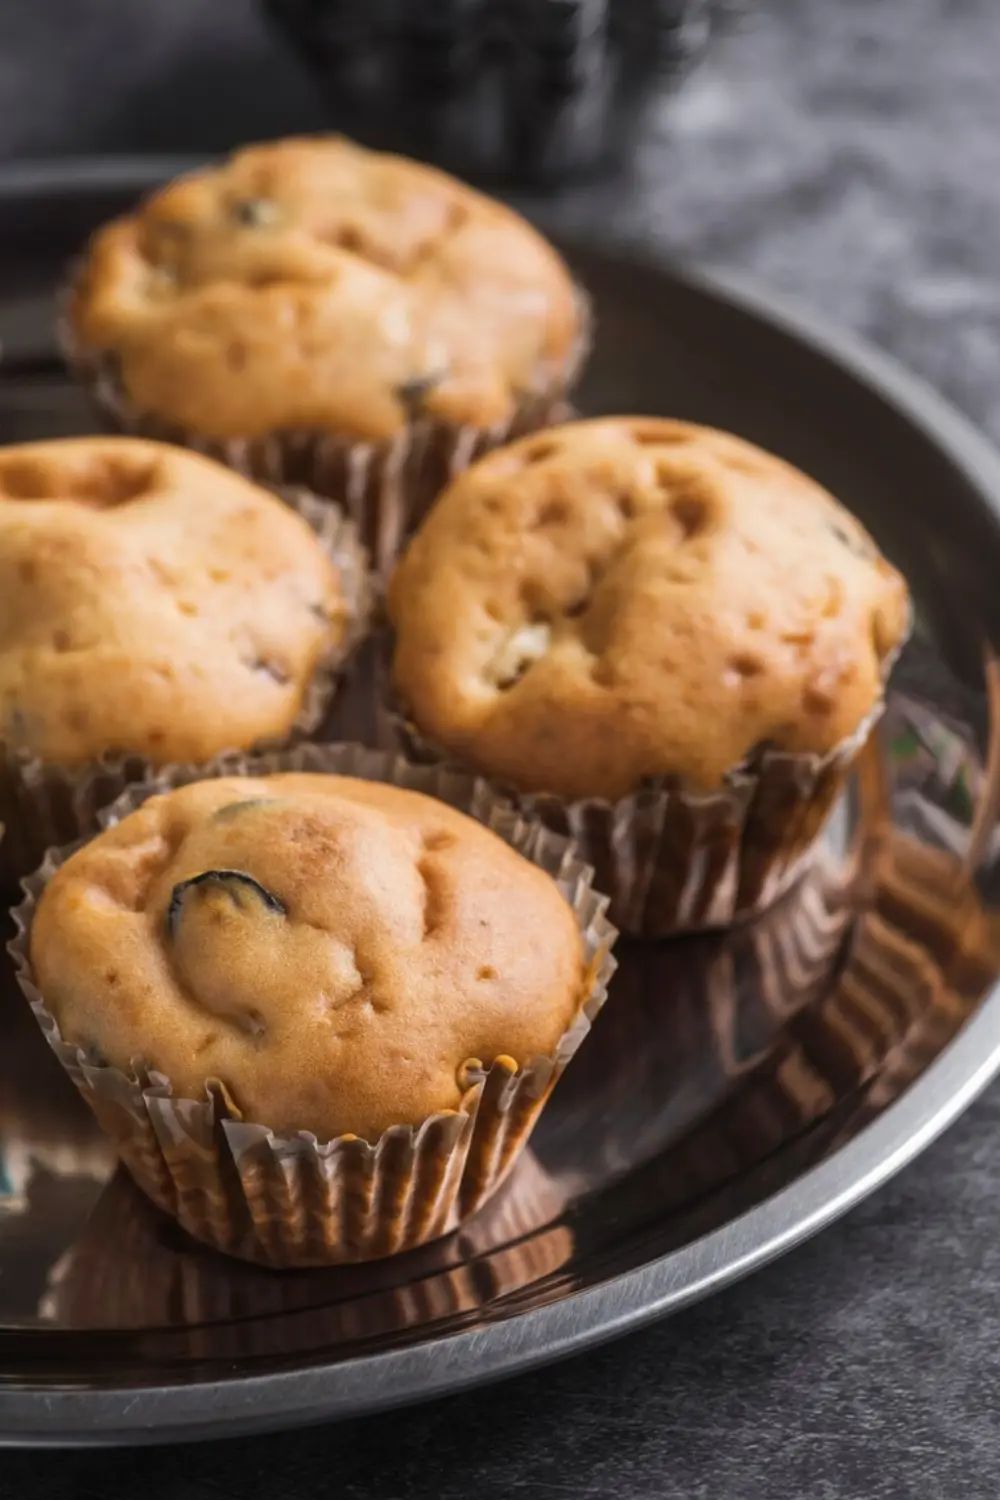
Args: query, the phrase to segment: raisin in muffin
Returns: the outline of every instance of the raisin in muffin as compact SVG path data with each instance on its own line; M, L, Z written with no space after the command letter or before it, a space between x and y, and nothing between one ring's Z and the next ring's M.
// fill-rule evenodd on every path
M478 463L447 490L419 531L391 581L387 604L396 635L392 677L410 749L435 749L523 795L589 844L605 889L614 884L616 920L624 927L653 933L730 919L774 896L816 831L881 702L886 672L908 629L907 587L861 527L830 495L793 467L733 436L665 419L611 418L568 425L502 449Z
M453 467L506 434L542 425L562 399L579 363L583 333L581 303L565 267L548 243L514 212L432 168L366 150L338 136L319 136L253 146L223 163L182 177L151 197L136 213L105 226L92 240L69 299L66 331L71 358L121 425L201 447L270 481L302 483L352 505L383 556Z
M223 751L282 741L317 722L365 608L364 559L351 527L330 508L301 498L303 514L223 466L184 450L144 440L104 437L53 441L0 449L0 818L7 827L3 853L23 874L46 846L85 831L73 821L100 782L97 764L117 756L146 767L178 762L204 763Z
M546 1095L603 995L610 935L584 873L558 838L525 824L473 782L462 795L514 843L455 807L404 786L337 775L293 772L199 780L151 798L56 867L43 868L24 954L51 1039L143 1188L191 1231L234 1253L286 1264L369 1257L419 1243L451 1227L497 1187L525 1140ZM296 764L341 764L349 749L304 747ZM394 768L381 756L361 753L374 768ZM186 1197L196 1179L203 1193L196 1204Z

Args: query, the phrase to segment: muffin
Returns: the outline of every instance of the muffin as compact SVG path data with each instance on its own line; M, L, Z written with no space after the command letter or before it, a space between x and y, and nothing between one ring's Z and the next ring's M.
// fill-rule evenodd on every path
M675 421L612 417L564 426L504 448L482 460L447 489L415 537L389 585L388 610L394 632L389 729L415 758L450 758L508 788L552 826L573 834L611 899L614 921L625 930L649 936L731 922L770 903L796 875L881 707L886 673L909 628L906 585L857 522L815 483L779 459L727 434Z
M366 150L338 136L317 136L250 147L218 166L185 175L94 235L69 294L64 332L68 356L117 426L194 446L270 483L302 483L347 505L382 565L449 476L486 447L552 420L576 374L585 341L584 307L564 264L545 240L514 212L430 167Z
M158 784L167 788L65 859L50 852L20 912L21 938L13 945L22 983L51 1042L146 1194L197 1237L231 1254L277 1266L375 1259L437 1238L476 1210L503 1180L605 994L613 935L585 871L562 840L491 799L483 783L418 771L356 747L307 747L247 765L246 774L184 782L183 772ZM157 788L154 784L124 794L120 814ZM457 807L413 789L418 785L448 797ZM378 780L329 773L363 770Z
M292 507L233 472L198 455L151 441L110 437L60 440L0 449L0 820L6 827L0 854L6 879L36 867L44 848L92 829L94 809L117 795L126 781L173 762L205 763L223 751L283 742L317 725L364 618L367 598L363 554L352 526L334 509L302 494Z

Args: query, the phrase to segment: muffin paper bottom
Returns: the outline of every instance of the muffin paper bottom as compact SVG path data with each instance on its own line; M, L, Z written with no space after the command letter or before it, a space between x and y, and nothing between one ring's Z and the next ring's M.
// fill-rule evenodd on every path
M433 795L476 818L553 876L575 913L589 968L577 1015L552 1054L523 1062L501 1057L485 1069L470 1059L469 1085L458 1110L435 1115L417 1127L393 1126L373 1144L348 1136L322 1143L306 1131L280 1137L263 1125L243 1121L218 1080L207 1080L203 1100L176 1098L168 1079L136 1061L131 1075L88 1058L79 1047L64 1040L32 977L28 943L35 905L50 878L78 844L48 853L40 869L25 883L26 897L15 913L18 933L9 946L20 984L50 1044L144 1191L196 1238L232 1255L273 1266L307 1266L374 1259L421 1245L450 1231L476 1211L503 1182L561 1073L579 1046L605 999L614 963L610 953L616 934L603 913L607 902L592 889L590 872L566 841L495 797L485 783L442 768L416 768L399 759L355 746L307 746L254 758L227 756L210 768L178 767L126 792L100 818L105 825L114 824L153 794L208 776L313 771L365 777Z
M485 1304L516 1293L558 1270L573 1255L573 1230L558 1221L566 1194L538 1163L529 1147L520 1157L515 1173L487 1207L449 1240L409 1253L403 1265L375 1261L362 1266L276 1275L206 1253L157 1214L123 1171L112 1180L79 1238L52 1270L40 1309L46 1319L73 1330L167 1328L182 1335L186 1356L240 1357L284 1352L302 1355L310 1349L387 1336L482 1308Z
M697 794L672 777L659 780L616 802L595 799L567 802L550 794L524 794L505 786L496 790L553 831L572 839L582 858L593 868L596 885L610 897L609 916L622 932L648 939L723 926L765 910L803 874L854 762L882 713L880 701L854 735L823 757L765 749L732 773L717 792ZM379 741L421 765L450 764L449 754L425 737L392 694L383 652L384 681L379 714Z
M110 352L88 349L77 342L67 315L59 320L60 345L69 366L113 430L178 444L218 460L247 476L274 485L302 485L343 505L357 526L378 576L385 579L406 538L415 530L443 488L479 457L502 444L567 419L571 410L566 400L590 350L593 324L587 297L579 288L580 333L563 371L537 392L525 392L510 418L485 427L452 423L417 414L397 436L383 441L363 441L328 430L281 430L262 437L210 438L132 408L122 383L118 362Z
M14 890L20 877L37 867L47 847L69 843L97 830L97 812L115 800L127 786L154 777L158 769L140 754L112 754L82 767L68 768L45 762L34 755L0 740L0 889ZM325 552L338 568L347 616L346 635L333 651L317 666L289 735L278 743L296 743L317 731L368 627L373 604L367 557L354 525L340 510L305 489L285 488L279 496L310 525Z

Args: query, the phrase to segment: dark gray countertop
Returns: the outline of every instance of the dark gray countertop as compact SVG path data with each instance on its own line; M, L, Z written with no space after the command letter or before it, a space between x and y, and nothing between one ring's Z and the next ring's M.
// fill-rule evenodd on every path
M849 1219L742 1286L620 1345L494 1389L346 1427L199 1449L72 1456L5 1454L0 1462L0 1494L22 1499L133 1495L162 1500L248 1496L260 1486L272 1499L449 1500L470 1496L715 1500L878 1500L994 1497L1000 1487L1000 1240L996 1232L1000 1088L995 1088L943 1140ZM678 99L664 103L628 182L571 192L559 209L569 224L596 216L693 258L739 266L866 334L920 371L1000 440L1000 86L1000 6L993 0L758 0L753 18L728 31ZM207 6L199 0L38 0L4 6L0 21L0 155L27 156L87 150L199 150L321 123L321 115L294 63L276 53L245 0Z

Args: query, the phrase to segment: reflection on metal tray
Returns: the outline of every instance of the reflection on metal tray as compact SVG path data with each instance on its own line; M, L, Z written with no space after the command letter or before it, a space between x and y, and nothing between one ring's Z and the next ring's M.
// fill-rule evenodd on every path
M708 1293L823 1224L913 1155L966 1104L1000 1064L1000 929L996 821L1000 758L991 644L1000 639L993 581L1000 570L1000 461L949 409L884 363L732 283L702 283L596 245L565 247L597 304L601 337L580 399L584 410L664 410L738 431L813 471L859 513L914 583L919 627L902 661L885 720L809 879L755 925L654 945L624 944L611 1000L543 1118L531 1150L499 1199L455 1236L418 1252L371 1266L277 1275L210 1255L156 1213L115 1169L110 1151L46 1049L5 970L0 981L0 1441L98 1441L204 1435L311 1420L416 1398L554 1357ZM92 224L130 199L148 168L107 164L0 186L4 278L0 292L0 441L89 430L91 414L61 373L51 341L51 296L63 263ZM349 700L332 732L366 734Z

